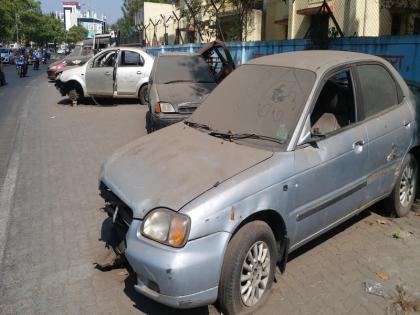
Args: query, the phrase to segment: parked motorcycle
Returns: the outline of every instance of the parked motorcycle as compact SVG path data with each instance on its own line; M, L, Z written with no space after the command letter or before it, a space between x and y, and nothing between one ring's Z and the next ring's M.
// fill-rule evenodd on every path
M26 76L28 68L28 64L26 60L22 57L16 61L16 66L17 72L19 76L21 78Z

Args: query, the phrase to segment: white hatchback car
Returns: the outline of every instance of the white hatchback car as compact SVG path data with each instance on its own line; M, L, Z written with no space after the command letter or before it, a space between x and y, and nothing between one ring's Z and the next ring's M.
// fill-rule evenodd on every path
M0 47L0 57L1 57L3 62L6 63L10 63L10 64L14 63L15 58L13 53L11 49L2 47L1 49Z
M147 85L149 80L149 76L153 65L153 57L145 52L143 49L130 47L111 47L103 50L90 59L84 66L69 68L58 74L55 85L62 95L68 95L70 99L74 102L83 97L95 96L100 97L129 98L138 98L141 104L146 104Z

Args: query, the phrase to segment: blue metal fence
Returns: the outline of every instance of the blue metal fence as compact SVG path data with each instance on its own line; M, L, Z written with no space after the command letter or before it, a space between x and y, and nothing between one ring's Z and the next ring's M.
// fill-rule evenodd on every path
M392 63L405 79L420 82L420 35L415 35L411 36L393 36L371 37L340 38L331 42L330 49L335 50L353 51L367 53L383 57ZM309 40L287 40L283 41L269 41L247 42L229 42L227 45L237 66L250 60L261 56L279 53L304 50L309 48L310 44ZM174 51L194 52L201 48L202 44L188 44L184 45L155 47L150 47L146 50L156 56L159 52Z

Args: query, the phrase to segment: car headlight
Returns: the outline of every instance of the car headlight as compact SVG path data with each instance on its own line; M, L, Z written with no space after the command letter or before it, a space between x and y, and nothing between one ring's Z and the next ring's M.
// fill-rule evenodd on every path
M190 227L190 218L187 216L165 208L159 208L152 211L147 215L140 228L142 235L148 238L167 245L178 248L184 246L186 242Z
M164 102L157 102L155 105L155 112L158 113L162 112L163 113L171 113L175 112L175 110L171 103Z

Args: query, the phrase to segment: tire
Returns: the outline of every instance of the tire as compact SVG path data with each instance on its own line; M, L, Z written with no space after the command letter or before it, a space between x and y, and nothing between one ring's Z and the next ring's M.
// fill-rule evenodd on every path
M152 133L154 130L153 126L153 122L151 112L149 107L149 111L148 111L145 116L146 122L146 129L148 134Z
M275 238L271 229L264 221L253 221L242 227L234 236L228 245L224 260L220 279L218 296L220 309L223 314L247 314L255 312L265 301L269 295L273 282L277 258L277 254ZM263 263L253 264L251 258L257 256L266 249L267 250ZM257 297L256 288L260 289L261 296ZM247 268L253 268L245 274ZM244 294L241 294L241 290L244 290ZM245 278L250 276L250 280Z
M139 90L138 96L140 104L142 105L146 105L147 103L147 96L148 86L149 85L145 84Z
M399 174L397 178L396 183L393 190L391 194L386 201L385 204L388 210L392 216L401 217L406 216L410 211L415 200L416 193L417 189L417 177L418 171L416 159L410 152L404 159L401 166Z

